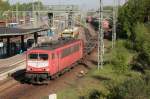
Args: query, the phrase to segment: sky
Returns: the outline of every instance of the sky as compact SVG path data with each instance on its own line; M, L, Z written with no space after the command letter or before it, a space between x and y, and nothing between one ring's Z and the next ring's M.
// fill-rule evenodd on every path
M76 4L80 6L82 10L83 9L89 9L98 8L99 6L99 0L38 0L41 1L45 4L48 5L61 4L61 5L66 4ZM21 3L31 2L35 1L39 1L37 0L9 0L10 3L13 4L17 2L18 1ZM102 0L104 6L105 5L112 5L113 4L113 0ZM125 0L119 0L120 4L123 4Z

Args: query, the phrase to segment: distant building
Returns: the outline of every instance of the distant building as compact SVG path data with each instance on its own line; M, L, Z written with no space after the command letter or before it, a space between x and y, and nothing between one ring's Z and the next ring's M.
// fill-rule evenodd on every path
M4 20L0 20L0 27L6 27L6 21Z
M19 24L17 23L9 23L8 22L7 27L13 28L17 28Z
M109 25L109 21L106 19L102 21L102 26L104 30L108 30L110 28Z

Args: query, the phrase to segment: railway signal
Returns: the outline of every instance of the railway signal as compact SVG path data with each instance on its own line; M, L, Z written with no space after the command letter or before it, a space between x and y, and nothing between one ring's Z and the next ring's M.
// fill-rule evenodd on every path
M52 29L51 29L53 26L53 13L48 13L49 22L49 26L50 30L49 33L52 34Z
M73 13L71 9L68 15L68 28L71 29L73 28Z
M53 25L53 13L48 13L49 23L50 29Z

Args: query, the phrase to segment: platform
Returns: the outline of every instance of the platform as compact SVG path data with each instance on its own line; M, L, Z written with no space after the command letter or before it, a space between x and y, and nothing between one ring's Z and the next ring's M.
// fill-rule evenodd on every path
M25 59L25 55L23 52L22 54L18 54L14 56L8 58L2 59L0 59L0 80L2 80L8 77L8 74L16 71L19 69L21 69L25 68L25 63L24 65Z

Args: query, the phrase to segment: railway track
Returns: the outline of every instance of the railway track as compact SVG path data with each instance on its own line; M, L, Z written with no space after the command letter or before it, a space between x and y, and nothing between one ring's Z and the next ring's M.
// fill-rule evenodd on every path
M71 71L67 72L63 75L60 75L62 76L54 80L49 81L48 85L42 85L22 84L19 82L12 79L7 81L6 83L9 83L4 85L8 85L3 87L3 90L0 89L1 90L0 93L0 98L3 99L26 99L27 96L28 98L29 99L43 99L43 97L53 93L56 93L60 91L61 90L65 89L67 87L71 87L75 86L74 84L81 80L84 76L85 75L81 76L80 75L80 71L84 71L85 73L89 71L89 68L84 66L85 65L82 65L78 64L78 65L74 67ZM93 56L95 52L94 53L90 53L92 54L88 56L87 59L96 59ZM93 66L89 64L88 64L92 69ZM2 88L1 85L0 88Z
M91 35L89 30L86 28L84 28L85 33L86 37L86 41L84 45L84 61L83 59L82 63L86 63L85 62L87 55L88 55L96 48L97 44L97 38L96 40L97 36L92 37L92 35ZM11 75L11 77L12 77L22 83L23 83L27 82L25 80L25 70L22 70L16 71L16 67L20 64L25 62L25 60L23 60L23 61L15 63L14 65L13 63L13 67L15 67L14 70L7 71L10 73L5 73L5 77L6 75L7 77ZM66 41L67 42L69 39L66 40ZM17 72L14 72L15 71Z
M0 80L3 80L9 77L10 75L19 70L25 68L25 64L24 66L25 62L25 60L23 60L18 62L17 62L9 66L9 68L7 68L4 70L0 72Z
M97 36L93 36L92 38L92 34L91 36L90 31L86 28L84 28L86 39L87 42L86 42L84 46L86 46L84 48L84 52L85 56L91 53L94 49L95 47L96 49L97 43Z
M0 98L3 99L27 99L26 97L28 97L28 99L44 99L43 97L46 96L50 95L48 94L56 93L61 90L67 88L65 87L70 87L74 86L74 83L82 78L78 76L81 70L82 71L87 72L88 70L87 68L82 65L77 65L76 67L69 72L66 72L65 74L58 78L54 80L49 81L48 85L37 85L21 84L17 82L17 83L10 85L10 87L8 87L2 91L0 91ZM9 83L12 82L11 80Z
M86 43L84 47L84 57L83 61L81 61L82 64L86 64L86 60L85 62L87 55L88 55L95 49L97 45L96 42L97 41L96 36L94 37L91 36L89 31L87 30L89 29L84 29L86 30L85 33L87 42ZM15 73L13 77L16 79L17 79L22 83L28 83L28 81L26 81L25 75L26 74L22 73L17 72L16 75ZM63 73L62 72L54 77L55 78L57 78L59 75L64 73L66 71L68 71L68 69L64 71L63 72ZM77 63L73 63L75 64L72 64L71 68L77 65ZM69 39L65 39L66 41L64 42L68 42ZM46 83L48 82L44 83L44 84L48 84ZM19 73L19 75L17 74ZM39 84L41 84L40 82Z
M25 71L24 70L16 72L11 76L15 79L15 81L12 79L8 81L8 85L7 83L4 83L5 88L0 86L0 99L2 95L2 99L4 97L9 97L9 99L21 99L19 98L15 98L17 97L21 97L26 95L22 94L22 92L28 93L28 90L31 94L33 90L34 90L34 91L38 89L40 90L37 86L25 84L21 84L21 83L25 83L24 79L24 75ZM73 74L75 74L80 71L82 70L86 70L84 66L79 66L74 69L70 71L72 72L67 73L62 77L59 79L57 79L53 81L53 80L48 82L48 83L47 87L44 86L41 88L45 88L46 90L50 90L55 91L53 90L57 85L57 84L61 86L63 86L58 82L62 82L66 77L71 76L77 76ZM86 34L85 32L87 42L86 43L84 49L84 57L86 61L88 55L95 49L97 45L96 43L97 39L96 38L98 37L92 37L87 29L86 31L85 29ZM9 92L14 92L12 93L11 94L7 96L7 93L11 93ZM11 96L12 95L16 96L14 98L10 98ZM56 88L56 90L60 90L60 88ZM31 99L37 99L35 98L28 98ZM69 79L72 79L72 77L69 77ZM13 82L11 86L10 82ZM48 86L49 87L51 88L49 89L47 89ZM74 77L73 79L78 79ZM16 90L17 91L12 91L12 90ZM9 89L10 87L11 89L11 90ZM53 86L50 85L52 84ZM51 93L50 91L49 93ZM24 97L23 99L25 99ZM32 91L29 91L30 90Z

